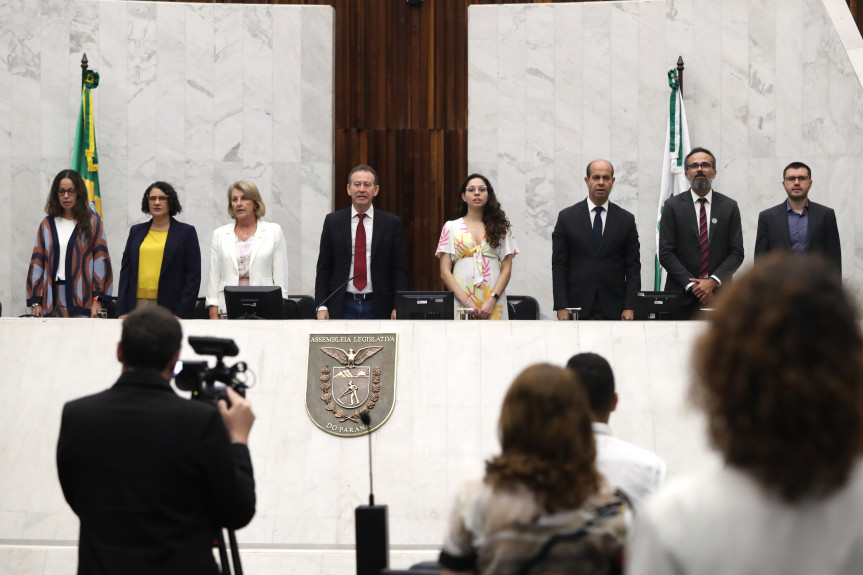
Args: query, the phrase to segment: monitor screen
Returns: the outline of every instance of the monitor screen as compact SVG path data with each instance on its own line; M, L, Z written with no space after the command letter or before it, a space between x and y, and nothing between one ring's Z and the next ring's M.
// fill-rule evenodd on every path
M228 319L284 319L284 311L281 288L277 286L225 286L225 302Z
M678 294L671 292L663 292L647 291L637 293L635 315L635 320L680 320L680 303Z
M455 319L454 293L449 291L417 292L404 291L406 292L396 292L395 300L396 314L397 319L422 320L430 320Z

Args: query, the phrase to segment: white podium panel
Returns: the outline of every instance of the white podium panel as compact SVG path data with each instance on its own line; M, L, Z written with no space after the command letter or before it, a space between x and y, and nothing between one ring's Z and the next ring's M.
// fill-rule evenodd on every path
M482 474L484 460L498 450L497 421L502 398L512 379L527 365L544 361L563 365L572 354L591 350L608 358L614 369L621 402L610 423L618 436L655 451L667 461L672 476L715 459L704 441L703 420L687 402L690 348L703 323L622 322L294 321L183 321L184 334L234 338L241 353L227 362L246 361L257 377L257 385L247 393L257 415L250 442L258 495L257 514L249 526L237 532L247 572L264 573L348 573L354 570L354 508L368 501L368 446L366 437L341 438L323 432L309 420L305 405L309 334L321 333L396 333L398 337L395 407L389 421L373 435L376 503L388 505L392 566L401 567L436 557L452 499L461 482ZM115 355L122 322L115 320L0 319L0 393L4 408L0 426L0 573L68 575L75 572L78 521L63 498L56 473L55 450L62 406L67 401L111 386L121 371ZM183 358L198 358L184 340Z

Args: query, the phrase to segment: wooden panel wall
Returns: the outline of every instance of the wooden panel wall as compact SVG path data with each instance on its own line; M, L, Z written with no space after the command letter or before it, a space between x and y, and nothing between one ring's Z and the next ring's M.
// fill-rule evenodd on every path
M236 0L232 3L259 3L329 5L335 7L335 204L337 209L350 204L345 190L346 176L353 166L364 162L378 170L381 190L374 204L404 219L410 289L441 289L437 261L433 254L443 222L453 217L457 189L467 173L467 6L474 4L533 3L576 1L582 0L425 0L420 6L411 6L404 0ZM859 28L863 23L863 0L846 0Z

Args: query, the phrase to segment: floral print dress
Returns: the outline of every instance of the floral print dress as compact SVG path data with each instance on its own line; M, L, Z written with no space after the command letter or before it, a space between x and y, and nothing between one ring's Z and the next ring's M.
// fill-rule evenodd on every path
M445 253L450 254L453 261L453 274L460 287L468 296L472 307L478 308L489 298L500 275L501 261L508 255L515 255L519 252L510 229L497 248L492 248L486 236L478 246L462 218L444 223L436 253L438 258ZM508 311L505 294L501 296L492 313L491 319L497 320L508 319ZM456 309L461 304L456 300Z

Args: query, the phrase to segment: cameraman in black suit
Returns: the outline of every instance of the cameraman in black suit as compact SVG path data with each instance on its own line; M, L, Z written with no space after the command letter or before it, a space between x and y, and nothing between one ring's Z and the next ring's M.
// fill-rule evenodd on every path
M80 519L78 574L101 573L219 573L212 551L214 538L221 527L238 528L247 525L255 513L255 494L252 467L247 443L254 416L249 402L230 388L226 389L232 406L219 400L218 409L208 402L186 400L175 394L169 384L181 348L182 332L179 322L168 310L155 306L132 312L123 320L121 340L117 348L117 358L123 365L122 375L113 387L100 393L69 402L64 407L57 451L58 474L65 498Z

